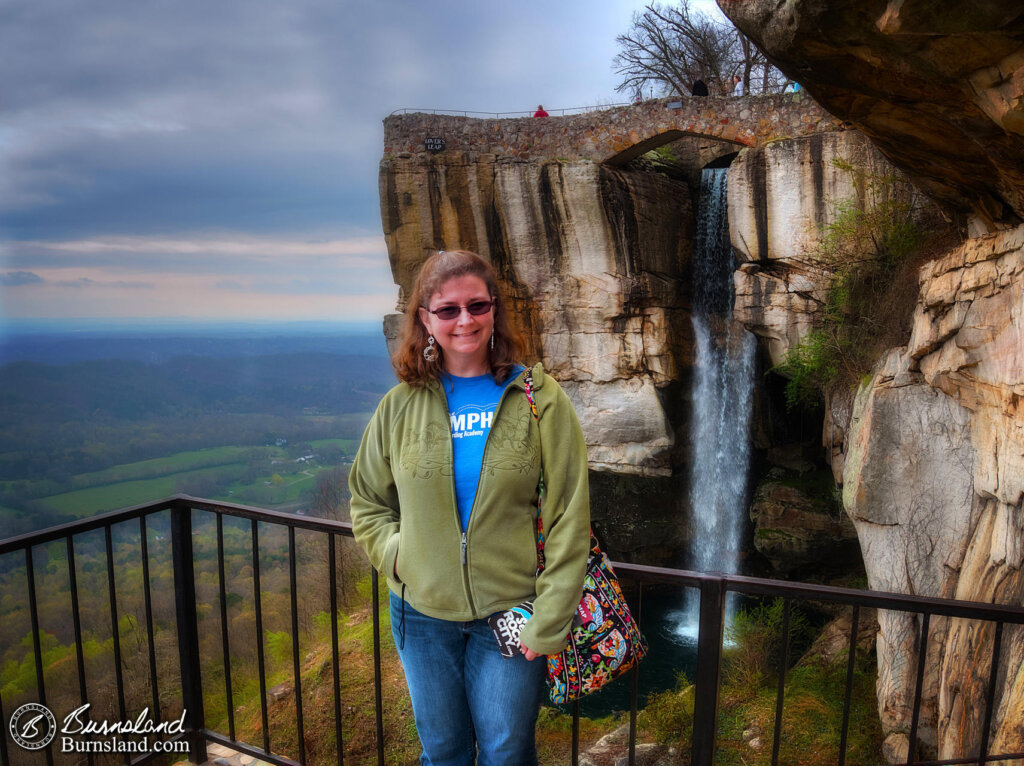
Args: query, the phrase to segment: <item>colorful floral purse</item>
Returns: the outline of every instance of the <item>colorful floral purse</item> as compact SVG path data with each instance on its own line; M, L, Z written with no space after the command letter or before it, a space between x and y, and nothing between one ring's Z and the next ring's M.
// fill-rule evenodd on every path
M597 690L638 663L648 652L647 644L634 620L611 565L591 530L591 544L581 601L577 607L568 638L567 646L560 654L547 656L548 683L552 702L561 704L572 701ZM531 602L491 617L489 623L504 654L511 657L518 648L518 634L533 611ZM544 569L544 540L542 519L538 512L537 532L538 574ZM539 415L533 395L532 371L528 369L525 378L526 394L534 417L539 424ZM538 511L544 495L543 472L539 487Z

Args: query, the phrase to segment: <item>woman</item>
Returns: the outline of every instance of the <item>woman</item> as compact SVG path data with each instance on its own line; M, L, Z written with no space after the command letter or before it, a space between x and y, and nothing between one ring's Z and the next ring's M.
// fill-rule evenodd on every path
M467 251L442 251L430 257L421 269L408 302L403 333L393 363L402 382L385 395L370 422L350 472L351 514L356 538L376 569L388 575L392 630L407 679L423 753L421 763L436 766L519 766L536 763L534 727L545 684L544 655L562 651L581 592L589 544L589 505L585 443L575 412L563 390L537 364L531 372L539 422L532 416L524 385L525 369L515 361L521 345L510 327L493 268L482 257ZM521 632L519 656L503 658L486 618L534 597L534 613ZM537 576L536 531L538 483L543 466L543 514L546 568Z

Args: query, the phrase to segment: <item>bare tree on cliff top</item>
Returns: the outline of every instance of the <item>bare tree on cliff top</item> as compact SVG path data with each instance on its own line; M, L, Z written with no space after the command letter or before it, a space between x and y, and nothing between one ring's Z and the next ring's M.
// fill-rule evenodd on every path
M744 80L746 93L779 91L789 82L781 72L770 65L762 53L727 20L718 20L689 7L689 0L684 0L677 5L648 4L642 13L634 13L630 32L616 38L621 50L613 60L614 70L625 78L616 89L640 95L646 86L651 85L666 93L684 95L689 94L696 79L703 79L712 95L730 92L733 75L738 75Z

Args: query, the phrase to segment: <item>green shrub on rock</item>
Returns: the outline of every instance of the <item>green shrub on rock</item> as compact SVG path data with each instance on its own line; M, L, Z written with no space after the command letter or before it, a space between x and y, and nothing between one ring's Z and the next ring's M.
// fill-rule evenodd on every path
M941 227L920 196L906 182L893 175L859 175L851 164L838 160L833 164L855 176L856 196L832 203L828 222L820 230L815 260L829 271L827 294L817 326L792 348L783 363L772 370L787 378L786 401L789 408L814 406L832 385L852 384L869 371L883 350L906 343L917 292L917 271Z

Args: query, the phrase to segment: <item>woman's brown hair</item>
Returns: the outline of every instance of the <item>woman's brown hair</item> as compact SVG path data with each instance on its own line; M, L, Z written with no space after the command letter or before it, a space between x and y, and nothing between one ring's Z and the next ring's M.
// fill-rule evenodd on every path
M444 351L437 345L438 357L431 363L422 356L427 343L428 334L419 317L419 308L429 308L429 300L450 279L468 275L475 276L484 281L494 303L493 348L488 347L488 363L496 382L503 383L508 379L522 352L522 341L510 325L504 301L499 294L496 274L492 266L478 254L465 250L439 251L428 258L421 268L413 286L405 311L405 319L397 350L391 361L399 379L415 387L421 387L431 380L439 381L444 369Z

